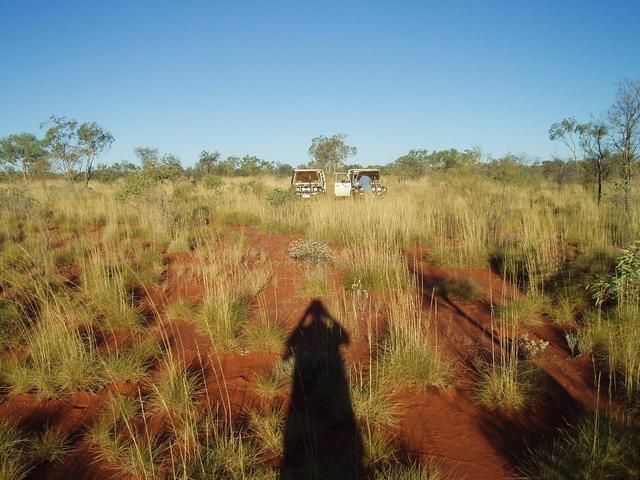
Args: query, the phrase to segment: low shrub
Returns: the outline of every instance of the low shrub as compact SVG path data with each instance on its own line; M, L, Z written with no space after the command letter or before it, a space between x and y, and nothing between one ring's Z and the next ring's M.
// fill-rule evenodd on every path
M278 208L279 207L283 207L288 205L297 200L297 196L291 190L287 189L276 188L269 192L266 197L265 200L270 206Z
M332 257L331 249L327 244L314 239L304 240L300 239L294 241L289 244L288 251L289 256L297 260L305 261L315 265L330 262Z
M205 189L212 190L217 190L221 188L224 184L223 180L218 176L210 174L203 177L202 181L202 185Z
M549 341L541 339L530 338L528 333L523 333L518 339L518 348L519 350L525 358L530 359L538 356L542 354L549 345Z

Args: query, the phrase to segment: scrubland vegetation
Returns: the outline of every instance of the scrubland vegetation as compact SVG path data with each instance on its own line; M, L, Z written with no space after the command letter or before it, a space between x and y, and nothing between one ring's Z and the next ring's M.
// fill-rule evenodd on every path
M203 152L196 167L184 170L177 158L147 147L135 149L142 166L92 166L114 139L97 124L52 117L43 141L28 135L3 139L2 154L17 171L4 171L0 191L0 479L38 478L82 463L94 478L343 478L352 461L356 478L421 479L455 478L455 467L410 428L437 422L452 427L467 408L470 434L506 444L484 450L526 478L639 478L640 468L637 445L640 429L640 215L635 152L640 113L636 114L635 134L625 141L625 95L634 83L622 83L607 124L563 120L550 128L550 138L575 146L572 135L580 136L581 161L574 146L570 176L563 161L532 164L512 156L480 162L480 152L413 150L386 167L388 195L344 200L329 195L306 201L290 193L285 175L291 168L250 157L221 159L216 152ZM310 151L316 165L335 170L357 151L338 136L314 138ZM296 395L312 398L323 417L306 416L304 429L295 423ZM300 466L287 450L294 445L308 461ZM322 447L315 443L315 436L336 440ZM326 449L341 461L323 462ZM429 411L431 402L450 409ZM453 442L435 449L460 448ZM60 174L51 173L51 158Z
M363 436L363 466L377 478L440 478L432 466L420 466L394 444L404 407L397 392L451 388L457 381L458 361L445 353L438 335L438 298L461 302L486 301L491 309L493 350L481 352L473 364L474 399L484 409L518 412L536 401L541 389L538 351L526 356L520 338L530 327L559 324L567 339L576 338L569 354L592 359L600 390L608 400L585 414L585 422L566 427L547 450L533 453L518 466L536 478L561 478L569 458L575 458L587 476L602 471L638 473L638 458L622 445L636 438L640 390L639 281L638 210L629 224L611 200L599 206L585 187L540 182L534 186L515 178L509 184L458 172L415 181L390 181L390 195L370 201L342 201L329 197L307 202L289 196L282 206L267 202L270 190L284 186L281 180L226 180L215 189L179 179L159 182L125 201L120 194L128 185L95 183L91 190L61 181L3 185L1 236L2 381L5 403L22 394L42 400L71 398L83 391L99 392L109 385L134 384L132 391L105 396L100 415L72 438L54 430L24 431L8 417L3 425L2 478L21 478L44 463L54 466L84 447L115 471L145 478L244 478L272 478L282 449L282 433L293 363L279 359L250 379L258 404L238 414L224 395L211 399L209 382L225 385L225 373L214 360L224 353L281 352L291 324L282 321L287 312L266 306L265 288L280 281L267 252L249 244L246 229L268 235L287 235L285 249L302 282L294 296L323 298L331 313L367 353L348 362L352 405ZM416 274L419 264L442 269L492 269L514 287L493 291L465 278L430 283ZM189 336L199 337L196 358L187 359L172 330L178 321L187 321ZM170 288L193 283L201 286L201 298L172 298Z

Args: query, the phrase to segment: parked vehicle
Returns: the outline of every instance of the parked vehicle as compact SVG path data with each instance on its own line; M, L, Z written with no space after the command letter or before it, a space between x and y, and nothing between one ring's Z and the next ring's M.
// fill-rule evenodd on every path
M326 178L323 170L319 169L295 169L292 175L291 182L291 187L297 195L299 195L304 198L309 198L316 195L326 193Z
M380 177L380 170L372 168L363 168L361 169L350 169L347 173L341 172L336 172L335 179L334 190L336 196L345 197L355 195L361 195L367 193L371 193L375 195L385 194L387 190Z

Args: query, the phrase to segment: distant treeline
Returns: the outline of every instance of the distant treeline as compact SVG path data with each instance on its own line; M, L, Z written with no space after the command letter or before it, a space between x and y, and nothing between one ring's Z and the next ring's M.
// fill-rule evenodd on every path
M548 133L550 140L563 143L571 154L569 159L554 158L542 161L530 161L524 156L508 155L496 159L484 156L479 149L430 151L425 149L413 149L388 164L377 166L387 175L393 175L403 179L415 179L442 172L465 171L505 180L538 176L560 184L576 182L597 185L597 199L601 199L603 182L613 180L624 198L625 210L629 212L634 175L638 168L638 149L640 145L640 81L623 80L618 84L614 102L607 112L586 122L578 122L571 116L551 125ZM184 175L196 180L206 177L249 176L289 176L294 167L288 164L270 161L251 155L222 157L218 151L202 151L194 166L185 168L176 155L160 153L157 148L139 147L133 149L137 162L124 161L108 165L97 162L115 141L113 135L95 122L78 123L75 119L52 115L41 127L45 134L40 138L32 133L13 134L0 140L0 171L5 178L18 175L26 182L33 178L60 176L87 184L92 178L109 181L146 172L148 177L174 178ZM370 165L346 162L357 153L357 148L346 144L344 134L314 137L308 150L310 161L300 167L323 168L331 178L333 172Z

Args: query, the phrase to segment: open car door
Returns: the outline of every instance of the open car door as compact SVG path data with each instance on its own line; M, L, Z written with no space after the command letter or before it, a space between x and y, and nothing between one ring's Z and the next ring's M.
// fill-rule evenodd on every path
M343 172L335 172L335 183L334 185L335 195L339 197L346 197L351 196L351 183L347 174Z

